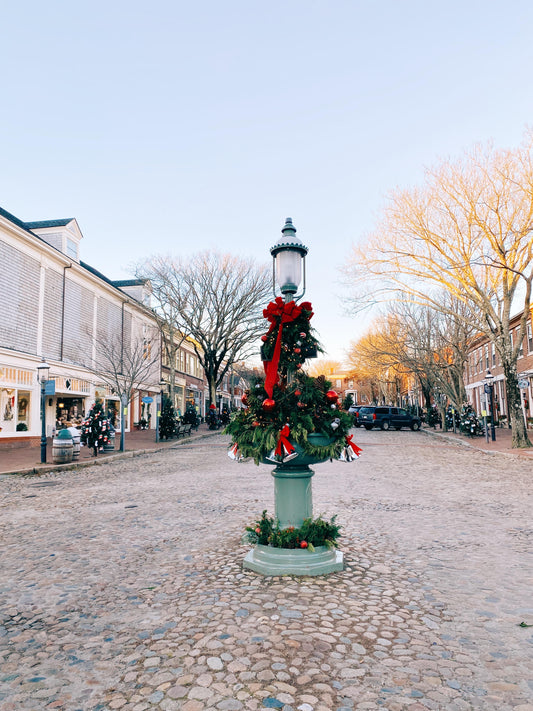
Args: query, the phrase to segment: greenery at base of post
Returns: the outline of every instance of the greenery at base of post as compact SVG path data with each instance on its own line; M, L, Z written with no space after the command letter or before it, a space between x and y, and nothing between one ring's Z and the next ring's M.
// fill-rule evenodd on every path
M308 518L304 520L300 528L290 527L281 529L277 520L267 514L265 509L260 519L254 524L246 527L245 541L252 544L268 545L276 548L295 549L299 548L314 551L315 547L322 546L333 548L340 535L340 525L336 523L336 515L328 521L319 516L315 519Z

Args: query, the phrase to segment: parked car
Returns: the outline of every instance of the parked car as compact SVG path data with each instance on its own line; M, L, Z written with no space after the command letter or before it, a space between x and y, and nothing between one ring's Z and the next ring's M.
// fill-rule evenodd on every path
M348 410L348 414L352 414L355 428L356 427L360 427L361 425L359 421L359 412L362 406L358 405L351 405Z
M412 415L406 410L402 408L379 406L366 406L360 408L358 415L358 422L370 431L373 427L379 427L383 430L394 429L400 429L403 427L408 427L415 431L420 429L421 425L421 421L419 417Z

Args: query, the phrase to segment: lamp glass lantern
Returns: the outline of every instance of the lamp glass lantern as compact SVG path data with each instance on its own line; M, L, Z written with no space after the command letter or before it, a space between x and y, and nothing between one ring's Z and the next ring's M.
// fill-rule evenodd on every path
M494 380L494 375L491 373L490 369L487 369L486 375L484 379L484 383L486 383L490 388L493 384Z
M276 283L286 300L298 300L305 294L305 258L308 252L308 248L302 244L301 240L296 235L296 229L293 225L292 219L288 217L282 230L282 236L270 251L273 258L273 286L274 296L276 296ZM303 281L302 292L296 295L302 281L303 272Z
M37 367L37 379L39 383L43 383L49 380L50 365L43 359L41 363Z

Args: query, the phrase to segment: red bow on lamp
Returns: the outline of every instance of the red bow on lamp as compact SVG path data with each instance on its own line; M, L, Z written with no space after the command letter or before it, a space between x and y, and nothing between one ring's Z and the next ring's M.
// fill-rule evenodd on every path
M346 436L346 445L351 447L354 451L356 455L359 455L363 450L354 442L353 441L353 435L349 435L351 436Z
M266 459L273 462L278 463L282 462L285 463L298 456L298 453L289 439L290 433L290 429L288 423L281 429L276 448Z
M266 375L264 387L269 397L273 398L273 389L279 380L278 371L281 349L282 332L284 323L289 323L295 320L300 316L302 309L293 301L284 304L282 297L277 297L274 302L270 302L267 308L263 311L264 317L270 321L269 335L274 331L277 323L279 323L279 327L273 354L271 361L265 363L264 366Z
M341 461L351 462L355 459L359 458L363 450L359 447L353 441L353 435L345 437L345 446L339 457Z
M282 459L295 452L295 448L289 440L288 438L290 435L290 429L288 425L285 425L280 432L275 454Z

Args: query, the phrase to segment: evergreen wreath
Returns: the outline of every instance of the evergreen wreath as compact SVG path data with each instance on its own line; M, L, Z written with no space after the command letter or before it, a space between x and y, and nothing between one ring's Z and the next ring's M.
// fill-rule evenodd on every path
M225 430L234 439L228 456L240 460L251 457L258 464L266 459L272 463L288 461L295 456L295 443L304 454L317 460L342 459L348 462L358 456L359 448L347 437L353 422L351 416L340 409L337 394L323 375L313 379L301 370L306 359L322 351L310 323L313 313L311 303L305 302L298 306L294 301L286 303L279 297L262 312L270 325L267 333L262 336L263 345L261 350L265 368L265 378L256 378L241 399L246 408L235 415ZM310 435L323 435L317 444Z

